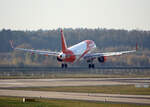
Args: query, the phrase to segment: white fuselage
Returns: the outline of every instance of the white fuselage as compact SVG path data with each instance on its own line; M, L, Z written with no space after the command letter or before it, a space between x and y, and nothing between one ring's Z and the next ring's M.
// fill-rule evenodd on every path
M79 43L68 48L68 51L70 52L63 53L62 51L61 55L65 58L63 60L66 62L74 62L78 60L81 60L83 57L84 56L88 53L89 53L95 49L96 47L95 43L93 42L95 41L90 40L86 40L84 41L83 41ZM70 54L72 55L70 57L66 57L67 55L71 55Z

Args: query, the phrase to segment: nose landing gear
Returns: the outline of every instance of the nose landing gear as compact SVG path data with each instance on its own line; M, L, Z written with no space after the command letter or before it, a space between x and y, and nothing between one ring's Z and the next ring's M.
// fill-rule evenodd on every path
M68 68L68 65L67 64L61 64L61 68L66 68L64 69Z

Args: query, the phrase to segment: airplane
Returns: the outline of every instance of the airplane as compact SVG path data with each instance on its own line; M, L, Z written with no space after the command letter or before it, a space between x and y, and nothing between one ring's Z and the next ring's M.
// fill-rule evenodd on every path
M30 52L33 54L39 54L47 56L55 56L57 59L57 61L61 62L61 68L66 68L69 66L66 64L71 63L72 63L82 60L86 60L87 63L89 63L88 67L91 68L95 68L95 66L93 62L96 58L98 61L98 62L103 63L106 61L106 57L113 56L119 56L123 54L132 53L137 51L137 45L136 43L136 48L135 50L127 51L115 52L99 53L101 52L94 53L92 52L96 49L96 45L93 40L85 40L79 43L68 48L65 40L64 34L62 28L61 31L61 45L62 49L61 52L55 52L49 51L37 50L21 48L17 48L13 46L13 42L14 41L10 40L10 44L13 49L15 50L19 50L23 51Z

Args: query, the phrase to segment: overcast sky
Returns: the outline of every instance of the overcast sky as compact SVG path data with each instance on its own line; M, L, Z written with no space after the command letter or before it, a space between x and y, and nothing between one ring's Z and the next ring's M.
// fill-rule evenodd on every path
M66 28L82 28L80 27L87 28L104 28L127 29L132 30L130 29L150 30L150 0L0 0L0 29L4 28L8 29L25 30L49 29Z

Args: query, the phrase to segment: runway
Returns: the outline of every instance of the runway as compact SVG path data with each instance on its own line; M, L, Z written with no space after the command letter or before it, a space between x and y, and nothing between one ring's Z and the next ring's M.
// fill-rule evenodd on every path
M15 90L6 90L0 89L0 95L3 96L10 96L25 97L29 97L44 98L61 99L76 100L80 100L93 101L110 102L128 103L145 104L150 104L150 95L146 96L148 95L127 95L111 94L105 94L95 93L97 94L89 93L79 93L63 92L52 92L36 91L31 91Z
M24 87L47 87L64 86L93 86L110 85L129 85L142 84L146 84L150 85L150 78L65 78L63 79L8 79L0 80L0 88L7 88Z
M100 101L105 102L103 101L110 102L129 103L148 104L150 104L150 95L129 95L111 94L93 93L80 93L64 92L60 92L42 91L32 91L16 90L12 90L12 88L21 87L46 87L65 86L94 86L113 85L128 85L145 84L150 85L150 78L65 78L63 79L8 79L0 80L0 96L8 96L27 97L36 97L60 99L64 99L81 100L96 101Z

